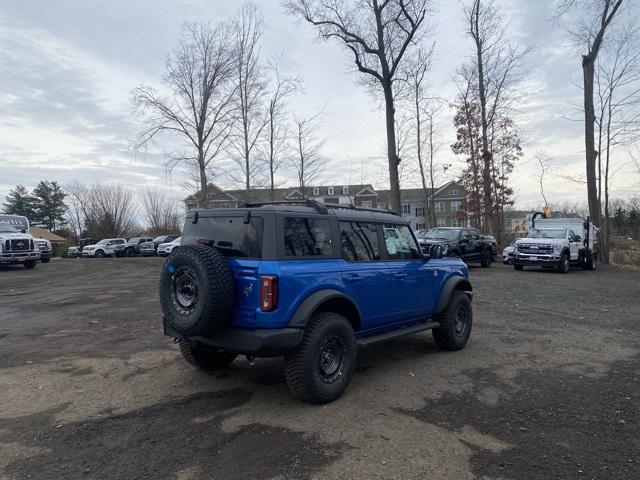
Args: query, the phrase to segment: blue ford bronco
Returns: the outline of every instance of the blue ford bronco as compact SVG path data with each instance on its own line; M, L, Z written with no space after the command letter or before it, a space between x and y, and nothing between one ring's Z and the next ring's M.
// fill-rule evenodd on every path
M284 369L287 385L297 398L311 403L326 403L339 397L346 389L354 372L358 347L400 336L430 329L437 345L446 350L461 350L469 339L472 326L472 289L465 264L459 258L442 258L441 245L432 245L428 255L423 254L407 221L399 216L387 211L330 205L307 200L303 203L248 204L239 209L196 209L188 212L181 244L166 260L161 274L160 291L165 334L176 339L183 356L191 365L207 371L227 366L240 354L250 357L285 356Z

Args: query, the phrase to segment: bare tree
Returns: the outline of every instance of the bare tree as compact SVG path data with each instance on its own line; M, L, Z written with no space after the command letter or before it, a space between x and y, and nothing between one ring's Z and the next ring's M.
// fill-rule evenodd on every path
M207 172L212 163L227 146L234 113L233 99L236 91L231 82L234 64L233 45L230 26L226 24L212 25L186 22L183 26L183 34L177 46L168 56L163 84L170 94L164 95L147 86L140 86L133 91L133 103L146 122L145 128L141 130L135 142L135 148L141 148L149 144L158 133L171 134L173 138L182 142L183 150L166 152L168 159L166 166L170 172L179 165L197 166L200 187L203 197L207 184Z
M406 85L405 94L411 108L415 146L415 152L421 184L424 193L425 215L427 227L436 227L436 220L434 207L435 201L436 170L435 157L437 147L435 138L436 134L435 118L442 106L442 100L428 95L428 87L427 74L431 66L433 51L433 45L429 50L419 49L405 66L405 76L403 80Z
M560 0L556 14L558 18L579 5L587 11L588 18L581 18L579 30L575 34L579 43L586 48L586 52L582 56L585 132L586 176L589 212L591 220L600 224L601 218L601 206L598 199L596 168L598 153L595 149L595 130L594 83L596 62L604 39L605 34L621 5L623 0L590 0L586 2L579 2L575 0Z
M90 237L99 238L108 238L125 236L136 228L136 205L134 192L121 184L100 184L87 186L77 180L64 187L69 199L75 209L74 215L81 231L85 231Z
M276 59L269 64L273 77L272 85L268 100L267 123L265 130L266 146L264 154L268 163L270 196L271 200L275 200L275 191L276 185L275 176L283 161L287 158L290 133L287 124L287 100L300 89L301 83L299 79L291 77L281 77Z
M260 52L259 43L264 29L262 16L253 3L247 2L241 8L232 24L234 33L235 71L236 96L235 100L238 108L239 121L234 124L233 144L236 155L235 162L242 177L245 189L245 200L249 201L250 191L261 172L258 160L254 154L256 146L267 123L268 118L264 103L268 85L266 81L264 69L260 63ZM237 181L234 169L230 173L231 177Z
M142 212L145 218L149 235L174 234L179 234L181 230L180 225L180 216L175 201L170 199L160 190L147 188L140 192L140 201L142 208Z
M598 131L598 155L597 160L598 200L600 205L604 207L603 221L601 227L603 231L601 247L603 261L607 264L610 239L610 186L614 172L613 155L615 150L621 147L627 147L637 142L640 132L640 34L634 26L627 26L611 33L611 39L608 45L604 45L601 55L596 64L595 77L597 96L596 100L598 115L595 120Z
M314 115L300 118L295 116L294 121L295 129L292 148L293 154L291 158L291 163L296 175L301 195L306 196L305 189L320 178L325 161L321 155L321 149L324 143L324 139L318 139L316 135L320 116L322 111Z
M515 87L523 78L522 63L529 49L512 45L506 34L508 24L492 0L472 0L471 4L463 7L465 20L467 24L466 33L474 43L473 76L465 75L469 78L475 80L480 113L481 128L482 166L483 212L485 228L496 234L499 230L493 196L494 192L492 178L494 167L491 146L491 132L498 117L508 109L513 99L512 95Z
M365 75L364 80L367 86L377 93L381 91L384 99L386 120L387 154L392 209L400 211L399 157L396 148L396 140L394 83L407 51L419 41L423 24L431 7L431 0L286 0L285 4L289 12L300 17L317 27L320 37L325 40L336 38L354 55L354 61L358 71Z
M540 187L540 193L543 198L546 209L550 207L546 197L545 193L544 184L544 177L548 170L548 165L551 159L543 152L539 152L534 155L535 160L539 163L538 180Z

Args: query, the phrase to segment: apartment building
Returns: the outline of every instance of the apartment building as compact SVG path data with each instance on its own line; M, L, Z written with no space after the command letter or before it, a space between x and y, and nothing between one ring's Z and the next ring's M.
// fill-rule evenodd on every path
M208 208L236 208L246 202L261 202L289 200L293 201L308 198L328 203L385 209L390 208L390 190L376 190L371 184L357 185L328 185L307 187L303 193L297 187L278 188L273 190L273 196L270 189L251 189L248 196L246 190L225 190L209 183L202 204ZM431 194L421 189L401 189L401 216L408 218L414 229L431 228L435 226L468 226L465 211L465 201L469 193L462 185L455 181L450 181L433 192L436 225L431 225L427 215ZM184 199L186 210L197 207L202 193L198 192Z

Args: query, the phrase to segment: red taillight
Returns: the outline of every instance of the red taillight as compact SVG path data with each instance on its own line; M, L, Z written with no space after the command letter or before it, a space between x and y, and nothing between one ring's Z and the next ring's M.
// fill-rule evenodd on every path
M277 277L270 275L266 275L261 277L261 309L264 311L271 311L275 309L277 304Z

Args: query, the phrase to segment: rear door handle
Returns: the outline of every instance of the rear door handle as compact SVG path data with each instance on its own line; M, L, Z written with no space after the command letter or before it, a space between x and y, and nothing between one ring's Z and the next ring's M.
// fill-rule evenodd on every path
M404 278L408 275L406 273L398 272L393 275L394 277L400 279L400 278Z
M351 274L346 276L346 281L353 282L358 282L362 280L363 278L364 277L358 274Z

